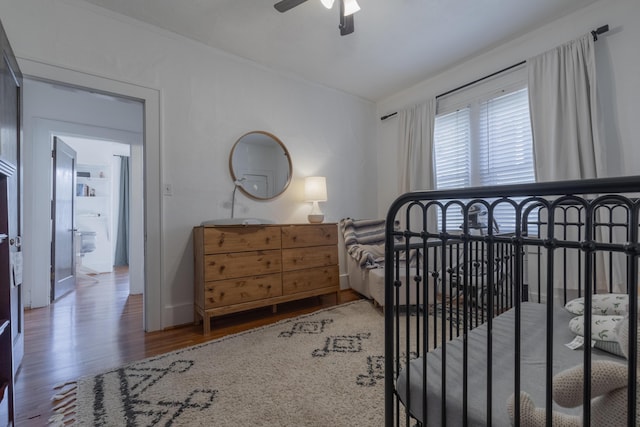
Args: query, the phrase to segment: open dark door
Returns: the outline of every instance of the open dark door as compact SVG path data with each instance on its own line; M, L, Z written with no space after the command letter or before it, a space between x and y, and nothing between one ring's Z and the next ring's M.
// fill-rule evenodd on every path
M24 333L22 283L22 263L20 242L21 230L21 155L21 124L22 76L3 27L0 23L0 46L2 53L0 60L0 425L13 425L14 418L13 379L24 355Z
M52 217L53 221L52 240L52 281L51 302L75 289L76 282L75 271L75 260L74 239L75 235L74 220L74 204L76 152L59 138L54 136L53 163L53 202Z

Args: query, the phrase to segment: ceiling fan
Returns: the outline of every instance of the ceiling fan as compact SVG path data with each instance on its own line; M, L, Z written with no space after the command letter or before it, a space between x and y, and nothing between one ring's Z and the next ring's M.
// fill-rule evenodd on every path
M361 9L356 0L338 0L340 4L340 20L339 29L342 36L353 33L354 29L354 25L353 14ZM274 5L275 9L282 13L287 11L307 1L308 0L282 0ZM320 0L327 9L331 9L335 0Z

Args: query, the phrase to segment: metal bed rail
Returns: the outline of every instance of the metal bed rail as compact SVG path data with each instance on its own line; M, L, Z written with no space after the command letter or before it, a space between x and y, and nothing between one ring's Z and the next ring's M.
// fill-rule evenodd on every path
M638 322L639 211L640 177L602 179L407 193L401 196L391 205L386 219L385 274L385 360L385 426L416 425L415 408L405 406L398 396L395 383L398 373L403 369L410 370L407 360L422 356L439 346L442 353L440 403L442 425L446 425L447 389L446 344L451 338L462 340L463 356L462 418L467 426L468 393L480 391L469 389L468 349L468 335L476 326L483 325L488 329L486 363L486 425L492 425L493 369L500 369L492 364L492 324L495 317L510 309L515 310L514 341L515 350L513 391L517 397L522 389L520 367L522 333L521 304L529 299L546 305L546 349L545 402L547 425L551 426L553 361L553 309L576 295L585 297L584 337L591 336L591 298L595 293L617 291L629 294L629 322ZM629 328L628 426L636 425L637 328ZM481 233L471 226L472 214L478 205L487 210L489 224L493 224L498 209L512 212L512 229L499 232L491 226ZM591 349L588 345L583 353L584 381L582 417L585 425L589 425L591 417L591 381ZM400 299L399 292L415 292L419 301L414 308L396 304ZM461 228L447 226L457 211L462 214ZM416 254L413 265L401 262L411 250ZM424 393L421 419L428 420L426 393ZM519 425L520 401L515 399L515 425ZM411 394L407 381L406 397ZM425 356L423 372L427 372ZM399 221L402 227L392 227ZM422 387L426 390L426 375ZM429 282L438 284L429 288ZM400 287L403 280L408 286Z

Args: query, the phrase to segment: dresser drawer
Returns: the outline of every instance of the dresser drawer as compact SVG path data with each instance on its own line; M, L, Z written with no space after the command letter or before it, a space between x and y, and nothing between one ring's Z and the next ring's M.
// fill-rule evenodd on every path
M281 273L281 253L277 250L272 250L268 251L237 252L231 253L206 255L204 258L204 281L218 280L275 273Z
M314 246L325 245L337 245L337 228L336 224L328 224L324 225L291 225L282 227L282 248L294 248Z
M248 277L211 282L205 283L205 309L209 309L247 302L255 301L282 295L282 278L281 274L271 274L269 275Z
M233 252L264 250L279 250L281 246L281 240L280 227L254 227L236 226L238 227L204 227L204 254L209 254Z
M338 263L338 255L336 246L321 246L315 247L289 249L282 249L282 265L283 271L288 271L314 267L319 267L339 264Z
M337 290L339 285L339 269L337 265L331 266L292 271L283 273L283 291L284 295L288 295L317 289L333 287Z

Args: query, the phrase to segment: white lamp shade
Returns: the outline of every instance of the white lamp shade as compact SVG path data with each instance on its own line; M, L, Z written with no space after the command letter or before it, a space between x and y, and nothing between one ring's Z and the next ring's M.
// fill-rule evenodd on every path
M321 0L321 2L325 8L330 9L331 9L334 3L334 0Z
M356 0L344 0L344 16L348 16L351 15L360 10L360 6L358 4Z
M311 202L316 201L326 201L327 199L326 178L319 176L314 176L310 177L305 177L305 187L304 191L305 197L305 201Z

